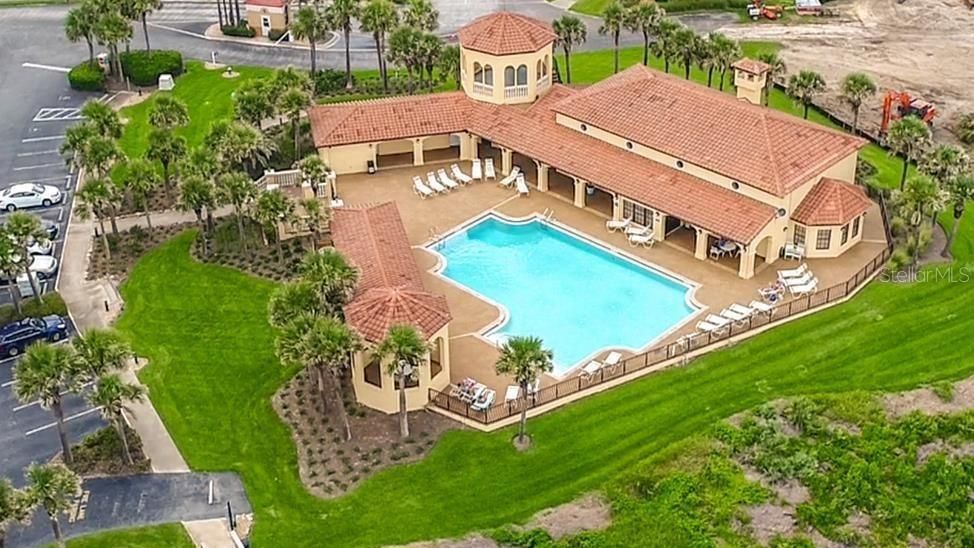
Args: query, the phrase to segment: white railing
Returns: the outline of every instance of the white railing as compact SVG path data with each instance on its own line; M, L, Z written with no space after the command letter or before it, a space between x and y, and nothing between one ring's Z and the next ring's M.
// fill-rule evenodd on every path
M528 85L520 85L518 86L505 87L505 98L528 97Z
M550 75L546 75L542 77L537 81L537 89L540 90L544 89L548 87L550 83Z
M493 86L488 85L481 83L474 82L473 87L473 93L480 95L493 96Z

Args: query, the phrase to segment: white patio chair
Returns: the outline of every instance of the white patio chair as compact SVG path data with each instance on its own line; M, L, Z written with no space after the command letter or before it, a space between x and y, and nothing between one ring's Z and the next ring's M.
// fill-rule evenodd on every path
M472 172L471 176L473 180L477 180L479 181L483 179L482 163L480 159L474 159L472 162Z
M606 357L603 361L603 366L607 368L614 369L620 365L622 360L622 353L615 351L611 351Z
M805 249L804 245L791 243L785 245L783 256L786 259L802 260L805 255Z
M633 234L628 236L628 240L629 244L633 247L651 247L655 244L655 239L653 233L652 232L645 234Z
M779 280L786 286L790 288L791 287L804 285L810 282L814 277L810 272L806 272L806 273L798 277L792 278L783 278L779 277Z
M413 191L423 199L434 195L434 191L424 184L420 178L413 176Z
M798 278L804 275L809 272L809 268L807 263L802 263L800 266L794 269L790 269L778 270L778 274L779 278Z
M769 314L775 310L773 306L763 302L755 300L753 300L748 304L751 308L759 312Z
M520 173L520 169L518 166L514 166L509 174L498 182L500 185L506 187L511 187Z
M719 260L726 252L717 245L712 245L709 250L709 257L715 260Z
M438 193L445 193L449 191L449 189L438 182L434 173L432 172L428 172L427 177L427 185L434 191Z
M454 177L459 183L463 184L467 184L472 181L471 177L462 172L460 168L457 164L451 164L451 171Z
M484 162L484 179L496 179L496 173L493 158L487 158Z
M642 226L634 224L631 224L625 228L624 231L626 235L644 235L649 234L651 230L651 226Z
M728 326L731 322L731 320L714 314L709 314L705 319L706 322L712 324L722 327Z
M632 222L632 218L626 218L617 220L614 219L606 221L606 229L611 232L620 231L624 231L629 227Z
M515 180L515 185L519 195L522 196L528 196L530 191L529 187L526 182L523 174L518 174Z
M459 187L458 183L454 182L447 174L444 169L440 168L437 172L438 178L441 183L446 187L451 190L453 190Z
M736 313L748 316L755 314L758 310L752 307L745 306L737 303L732 303L728 308Z
M493 404L497 393L493 390L487 390L482 396L473 402L471 408L478 411L487 411Z
M520 387L517 385L510 385L506 388L505 397L505 403L515 402L519 399L520 395Z
M802 296L814 293L817 289L818 282L817 278L813 278L805 284L794 286L789 286L789 290L793 296Z
M699 321L696 325L696 329L703 332L710 333L717 333L721 332L726 329L727 325L719 325L711 323L707 321Z
M735 311L728 307L724 309L720 312L720 316L724 318L729 319L736 322L742 322L746 320L749 316L749 314L746 314Z
M595 375L602 369L603 365L602 363L596 360L592 360L582 368L579 376L584 380L588 380L594 378Z

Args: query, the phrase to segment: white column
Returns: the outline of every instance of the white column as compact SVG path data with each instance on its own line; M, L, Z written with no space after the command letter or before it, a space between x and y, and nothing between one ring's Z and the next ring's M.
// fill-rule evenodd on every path
M654 239L657 241L664 241L666 236L666 227L667 215L658 211L654 211L653 217L654 227Z
M414 165L419 166L424 165L424 159L423 142L424 138L416 138L413 142L413 147Z
M740 257L739 276L744 279L748 279L752 278L754 274L756 255L754 247L749 245L747 249L741 250Z
M459 134L460 140L460 160L470 160L474 157L472 151L474 149L473 142L473 137L465 133Z
M548 184L549 166L541 163L537 163L537 186L539 191L546 192L548 191Z
M512 150L505 148L501 148L502 154L502 174L507 175L509 174L512 168Z
M710 232L697 228L696 232L695 251L694 255L697 260L706 260L708 255L708 244Z
M574 181L574 204L576 207L583 208L586 206L586 195L585 188L586 184L584 180L576 179Z

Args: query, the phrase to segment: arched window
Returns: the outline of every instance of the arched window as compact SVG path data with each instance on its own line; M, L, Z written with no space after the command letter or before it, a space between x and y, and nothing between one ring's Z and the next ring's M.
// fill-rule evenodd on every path
M493 70L491 65L488 64L483 66L483 83L488 86L493 86Z
M484 83L484 70L482 66L476 61L473 66L474 68L474 82L479 83Z
M442 371L443 351L443 338L439 336L436 340L430 353L430 378L433 379Z
M515 69L511 66L507 66L505 69L505 87L511 87L515 85Z
M549 61L549 56L545 54L544 60L542 66L543 71L542 75L547 77L548 73Z
M539 59L536 64L536 78L540 80L543 76L543 63L541 59Z
M527 85L528 80L527 65L520 65L517 69L517 85L521 86L523 85Z

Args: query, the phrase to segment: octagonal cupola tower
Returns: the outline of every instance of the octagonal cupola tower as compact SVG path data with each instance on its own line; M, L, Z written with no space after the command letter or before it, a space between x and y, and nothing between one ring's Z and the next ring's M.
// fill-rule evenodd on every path
M471 99L498 104L517 104L533 102L551 87L552 79L553 45L557 37L550 25L542 21L510 12L496 12L476 19L458 31L461 61L461 78L464 91Z

